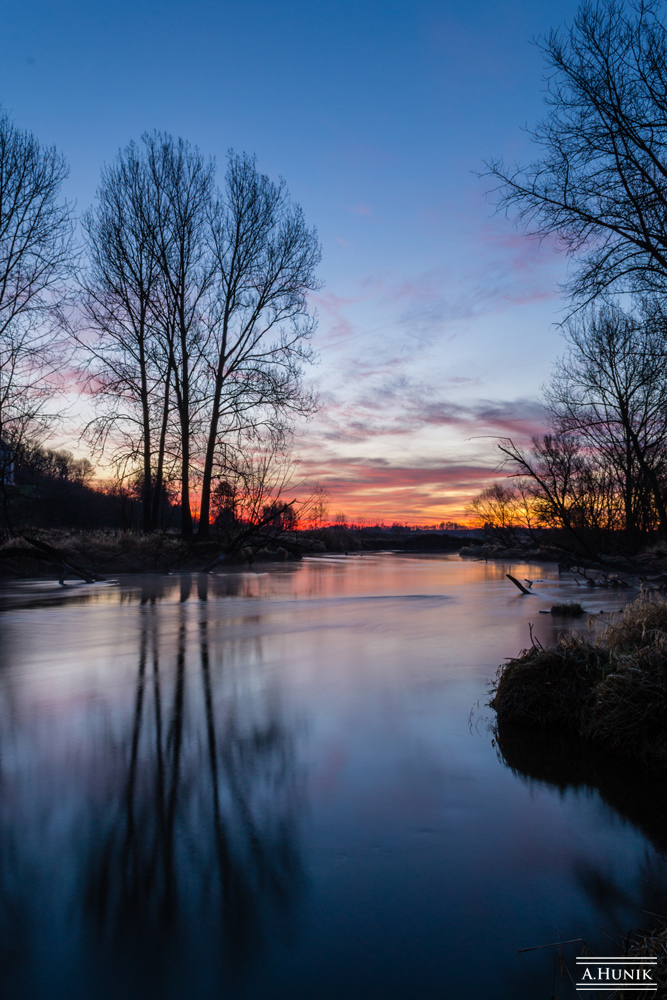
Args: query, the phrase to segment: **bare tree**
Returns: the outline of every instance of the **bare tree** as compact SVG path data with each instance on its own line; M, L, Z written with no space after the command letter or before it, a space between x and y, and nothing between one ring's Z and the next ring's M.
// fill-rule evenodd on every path
M193 534L192 494L201 481L200 535L208 533L214 484L245 464L245 456L238 451L267 433L282 441L288 413L309 412L314 402L302 383L302 365L311 359L309 340L316 323L307 306L307 293L318 286L313 273L321 255L315 232L306 227L300 207L292 204L283 183L275 184L257 172L254 159L230 153L224 193L214 196L214 164L183 140L159 132L142 136L143 148L129 145L103 173L96 208L84 217L90 264L84 283L83 307L89 331L78 338L88 349L90 383L103 406L90 428L99 447L110 449L118 466L142 483L145 530L157 526L156 502L163 491L165 466L179 462L182 535Z
M47 420L43 404L53 391L51 377L56 374L60 360L49 321L61 298L63 283L72 263L72 229L69 206L59 196L68 171L64 158L52 147L43 147L31 133L18 129L4 113L0 113L0 440L7 442L2 454L10 461L13 448L44 430ZM6 475L0 477L7 512Z
M636 539L641 527L646 530L650 525L639 525L648 492L662 535L667 534L667 510L665 500L667 462L667 321L658 308L650 303L644 306L643 314L628 314L613 306L589 309L566 324L569 352L557 367L546 396L553 421L560 433L577 437L590 455L614 477L624 508L624 528L630 542Z
M157 526L157 504L162 483L169 404L169 361L161 355L156 313L161 290L155 240L157 206L154 187L138 148L132 143L116 157L113 166L103 169L95 207L83 216L89 267L82 279L82 307L87 329L81 339L87 349L89 380L98 401L103 402L103 410L88 427L97 446L103 450L112 435L114 439L114 457L122 475L140 459L144 532Z
M212 491L212 509L217 513L216 534L226 536L227 555L243 548L257 549L298 528L319 526L326 512L326 491L319 485L304 481L298 474L298 464L292 454L292 437L289 425L276 425L270 428L254 426L245 431L236 449L226 449L227 465Z
M208 429L203 472L199 535L207 535L209 527L211 490L217 454L225 425L251 410L253 423L259 420L258 414L279 414L282 421L285 410L309 411L313 399L302 389L301 366L312 358L309 343L316 321L308 311L307 294L319 286L314 273L322 255L315 231L307 228L301 208L291 202L284 183L275 184L257 171L255 158L230 152L224 193L219 195L212 214L212 245L215 263L217 322L211 326L209 349L211 386L208 413Z
M160 311L160 321L169 364L180 428L181 502L181 532L184 537L191 537L193 530L191 499L192 448L201 401L199 385L211 324L216 318L210 299L214 278L214 269L209 237L210 208L213 194L214 166L213 161L205 161L199 150L182 139L158 132L142 136L146 152L147 166L156 202L153 243L164 291Z
M209 227L213 188L213 166L186 142L161 133L143 134L141 148L131 143L103 173L96 207L83 217L90 265L83 282L83 309L89 333L78 337L87 349L90 383L103 409L89 427L98 448L109 450L122 474L131 473L141 485L144 527L147 531L157 527L160 499L164 494L168 466L178 461L183 536L192 535L191 491L197 417L202 405L205 348L215 310L210 294L213 284L213 257L210 250ZM179 431L171 424L175 414Z
M517 478L511 484L495 483L484 490L470 502L465 513L473 519L473 524L477 527L485 529L506 544L521 542L524 535L532 535L537 524L537 518L534 511L533 494L529 480Z
M610 287L664 291L667 284L667 30L661 19L661 0L639 0L626 4L616 0L582 3L570 28L552 31L537 42L544 54L548 70L547 103L552 110L530 134L543 153L531 166L510 168L498 160L488 164L490 174L500 181L499 201L530 233L540 236L555 235L568 253L580 264L569 286L574 297L588 301Z
M589 514L597 505L595 500L591 501L596 495L596 477L591 468L589 458L583 451L578 440L574 436L546 434L541 438L533 438L532 451L528 452L509 439L499 442L499 449L510 470L510 475L526 481L531 484L533 514L538 524L544 527L563 529L577 547L595 555L588 530L591 525Z

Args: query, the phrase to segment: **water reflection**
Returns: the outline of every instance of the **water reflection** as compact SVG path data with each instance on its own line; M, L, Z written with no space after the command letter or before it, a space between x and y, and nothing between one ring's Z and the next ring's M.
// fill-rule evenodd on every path
M583 792L597 792L602 800L620 817L636 826L653 844L659 853L667 853L667 775L643 767L630 760L610 756L570 735L527 729L504 723L496 730L497 744L501 759L517 775L531 782L539 782L557 789L561 794L569 790Z
M515 567L396 555L284 564L268 572L135 578L63 591L49 584L25 584L0 603L0 973L10 1000L288 1000L349 1000L459 997L510 1000L548 998L552 956L543 951L517 956L517 948L585 935L598 924L609 931L637 926L643 909L662 909L665 787L567 743L502 730L500 763L483 726L469 727L470 706L483 702L499 660L528 644L529 627L545 643L559 626L538 610L574 596L552 567ZM523 599L504 578L505 571L535 580L536 595ZM591 594L599 609L618 605L618 594Z
M135 668L125 672L123 690L87 704L84 714L69 710L66 718L16 703L16 679L5 673L1 695L0 758L3 762L0 840L0 938L13 995L42 995L26 968L34 951L65 948L64 961L73 935L81 934L97 957L114 955L119 967L105 969L106 989L129 989L128 979L159 978L167 988L176 948L180 953L177 965L183 972L183 950L197 951L196 938L213 938L214 963L227 983L263 949L271 922L287 923L303 883L298 826L304 798L296 765L293 730L282 712L279 696L262 675L257 637L248 640L228 665L217 630L189 599L207 602L207 581L184 576L177 582L178 603L160 609L160 600L174 588L155 578L133 592ZM58 909L62 935L37 945L41 893ZM247 670L238 676L239 652Z
M642 833L656 851L646 850L640 860L630 888L607 857L572 859L575 879L599 916L603 929L617 934L616 947L622 944L630 929L649 929L655 925L658 913L667 916L667 870L664 862L667 851L667 775L643 767L631 761L612 757L570 735L537 731L504 723L495 729L500 760L530 785L538 784L557 789L560 795L598 796L607 807L610 821L630 824Z
M199 662L196 669L186 661L187 626L184 614L180 614L173 670L161 670L156 617L149 612L141 628L133 713L127 721L127 734L115 754L123 759L115 790L116 803L89 829L84 896L86 909L101 931L133 938L164 939L164 930L177 924L183 908L217 911L228 952L236 961L260 946L263 912L267 906L289 907L300 880L296 827L292 738L279 716L278 705L270 702L262 719L246 717L236 698L217 705L213 694L211 654L206 618L198 626ZM187 699L196 699L196 685L201 684L201 704L188 711ZM186 601L191 583L183 578L180 599ZM216 663L218 682L225 663Z

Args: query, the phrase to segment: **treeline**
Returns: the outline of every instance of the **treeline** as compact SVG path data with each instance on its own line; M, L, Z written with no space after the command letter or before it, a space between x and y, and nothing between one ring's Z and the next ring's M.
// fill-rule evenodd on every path
M50 431L62 416L54 402L74 381L95 410L82 429L83 438L115 474L117 487L139 505L141 527L148 532L164 525L167 511L176 511L182 535L206 537L215 518L240 522L294 517L302 504L284 494L292 480L288 454L292 416L311 412L315 403L303 383L303 366L312 360L310 340L316 324L307 297L318 285L315 272L320 259L319 240L282 182L275 183L259 172L252 156L229 153L223 184L217 188L215 163L185 141L163 133L144 134L139 144L131 143L102 172L95 205L78 220L60 194L68 169L61 155L0 115L0 483L4 524L9 528L24 499L20 474L30 479L28 456L55 454L43 448Z
M667 35L660 3L630 5L607 0L581 5L571 28L553 31L540 41L548 66L548 115L532 132L541 154L531 166L508 169L502 162L489 163L489 173L498 183L499 202L532 236L553 238L572 260L568 285L570 316L564 325L567 348L544 393L549 432L535 439L527 450L508 438L498 445L509 479L486 490L471 503L470 514L508 539L546 529L558 534L559 544L592 554L604 551L634 552L656 538L667 541L667 125L664 96L667 91Z
M140 499L133 484L112 483L104 488L93 486L94 467L88 458L75 458L70 451L49 449L22 440L12 452L11 482L1 495L3 522L15 534L35 525L46 528L94 529L108 527L124 530L136 529L140 523L141 508ZM175 512L170 510L167 517L174 517Z

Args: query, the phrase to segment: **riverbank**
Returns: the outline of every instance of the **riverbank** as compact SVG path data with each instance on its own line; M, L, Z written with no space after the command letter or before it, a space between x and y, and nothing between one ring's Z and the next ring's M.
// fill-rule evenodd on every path
M599 632L593 640L577 634L563 635L549 648L536 643L499 668L490 705L497 714L497 743L506 762L516 768L517 746L531 743L530 768L535 770L535 747L529 733L540 730L539 739L550 732L564 740L578 738L598 754L607 758L606 766L613 766L615 757L621 770L636 769L627 788L637 779L645 781L646 765L663 778L667 772L667 602L661 597L644 593L606 626L596 620L593 627ZM667 997L667 923L664 918L652 930L636 935L627 953L633 956L655 956L659 960L655 972L659 997ZM562 757L561 749L545 764L548 775L557 772L561 783ZM656 799L656 788L645 788L644 802Z
M403 532L357 530L335 527L293 532L243 531L235 538L220 538L184 540L172 533L139 534L127 531L78 531L61 530L37 531L6 540L0 547L0 577L7 579L37 578L56 579L73 575L83 579L98 579L108 574L194 572L229 566L246 566L270 562L298 561L306 556L386 551L456 553L464 543L461 538L438 532Z
M644 588L651 591L667 593L667 547L662 543L654 544L633 556L606 554L595 558L577 553L573 553L554 545L529 545L510 547L503 544L490 542L470 543L466 541L459 551L461 558L479 561L554 563L558 565L559 571L571 574L579 586L619 590Z
M584 740L614 754L634 758L657 768L667 768L667 603L662 596L643 594L608 623L595 622L596 635L593 639L576 633L561 635L555 645L544 647L538 641L499 668L490 705L495 710L499 724L513 723L539 729L572 732Z

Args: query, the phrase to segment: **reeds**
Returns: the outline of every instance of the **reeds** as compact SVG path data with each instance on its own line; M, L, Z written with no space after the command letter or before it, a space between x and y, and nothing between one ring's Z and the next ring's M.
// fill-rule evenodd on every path
M621 755L630 756L661 767L667 767L667 602L661 598L644 594L629 605L603 634L599 631L593 640L574 634L560 636L556 644L546 648L536 644L499 668L491 703L500 721L520 723L543 729L556 729L578 733L584 739Z

